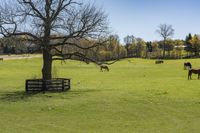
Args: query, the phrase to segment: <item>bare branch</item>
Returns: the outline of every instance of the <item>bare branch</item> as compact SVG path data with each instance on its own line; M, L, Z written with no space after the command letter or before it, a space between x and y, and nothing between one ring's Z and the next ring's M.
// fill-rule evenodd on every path
M160 35L160 36L164 38L165 41L168 37L170 37L174 35L174 28L173 30L172 25L162 24L158 26L158 30L155 31Z
M73 52L75 53L61 54L56 54L54 58L53 57L54 62L56 60L62 60L60 61L65 60L72 59L73 56L81 58L82 60L83 61L87 63L90 62L94 63L98 65L106 64L107 65L111 65L117 62L118 60L119 62L119 59L109 62L99 62L93 59L86 56L85 55L78 52Z

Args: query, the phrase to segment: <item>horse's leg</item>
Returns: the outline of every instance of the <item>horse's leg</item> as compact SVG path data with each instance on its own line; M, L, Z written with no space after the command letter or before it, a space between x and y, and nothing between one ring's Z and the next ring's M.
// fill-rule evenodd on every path
M191 76L192 74L189 70L188 72L188 80L191 80Z

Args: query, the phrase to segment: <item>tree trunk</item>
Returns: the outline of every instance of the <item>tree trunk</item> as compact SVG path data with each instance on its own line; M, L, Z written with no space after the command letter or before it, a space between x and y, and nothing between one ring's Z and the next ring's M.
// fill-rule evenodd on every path
M42 76L43 80L48 80L52 79L52 57L49 52L49 50L44 49L43 52L43 61Z
M164 39L163 48L163 59L165 59L165 49L166 39Z
M51 46L49 46L50 44L51 26L49 15L49 5L46 9L47 15L47 20L45 22L44 39L43 44L44 42L43 55L43 61L42 76L43 80L51 80L52 78L52 55L50 54L51 50ZM50 1L47 1L47 4L49 4L48 2Z
M52 76L52 55L50 54L51 48L49 45L50 43L50 30L49 26L50 27L48 23L46 24L47 26L45 27L45 31L44 42L43 42L45 46L44 45L43 52L43 63L42 74L43 80L51 80Z

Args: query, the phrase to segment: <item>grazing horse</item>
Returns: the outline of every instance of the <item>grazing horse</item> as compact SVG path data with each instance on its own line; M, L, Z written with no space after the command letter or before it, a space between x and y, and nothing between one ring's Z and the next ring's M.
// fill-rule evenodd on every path
M1 61L3 61L3 58L0 58Z
M190 69L188 73L188 80L191 80L192 78L192 74L198 74L198 79L200 79L200 69Z
M108 66L104 65L102 65L101 64L100 69L103 73L103 70L109 71L109 70Z
M155 61L155 64L163 64L165 62L162 60L159 60Z
M190 62L186 62L188 63L184 63L184 67L185 71L187 68L188 70L192 69L192 66Z

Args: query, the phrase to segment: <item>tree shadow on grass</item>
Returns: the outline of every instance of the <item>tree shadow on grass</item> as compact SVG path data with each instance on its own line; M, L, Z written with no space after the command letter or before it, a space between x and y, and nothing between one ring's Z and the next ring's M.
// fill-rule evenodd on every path
M40 92L35 93L37 92L31 93L27 93L24 91L15 91L13 92L5 92L1 94L0 95L0 101L7 102L14 102L23 101L27 101L28 99L29 98L33 96L38 94Z
M103 91L114 91L111 89L102 90L100 89L82 89L78 90L71 90L62 92L60 91L48 91L44 93L42 92L30 92L28 93L24 91L16 91L10 92L12 91L4 92L0 92L0 102L25 102L34 97L52 98L68 99L72 99L76 97L84 96L88 94L99 93Z
M74 91L76 92L65 91L61 92L62 91L48 91L44 92L40 91L34 92L28 92L28 93L24 91L16 91L10 92L11 91L7 92L0 92L0 102L25 102L29 100L34 97L43 98L58 98L58 96L61 98L64 96L69 98L67 99L70 99L76 96L80 96L82 92L78 92ZM69 95L64 95L67 93L69 93ZM56 95L57 93L58 95ZM63 95L60 95L61 94Z

